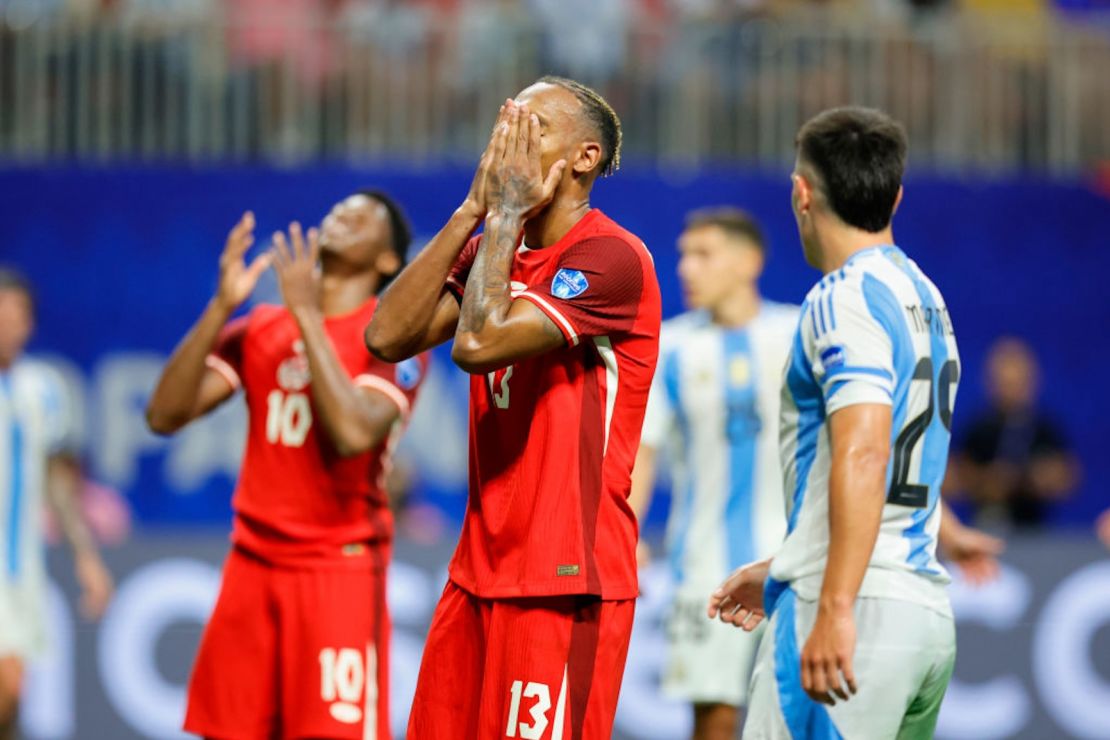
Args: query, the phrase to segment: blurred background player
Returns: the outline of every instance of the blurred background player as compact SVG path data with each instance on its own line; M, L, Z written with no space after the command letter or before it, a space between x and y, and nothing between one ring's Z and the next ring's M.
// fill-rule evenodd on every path
M941 293L894 243L891 221L901 199L907 138L902 127L880 111L860 108L841 108L823 112L806 123L798 134L792 203L807 262L825 274L805 301L785 379L781 424L784 482L788 495L786 542L770 562L765 607L771 621L757 660L745 733L753 737L931 737L955 661L955 628L945 586L950 578L935 557L942 514L940 491L946 465L952 413L960 367L953 328ZM710 615L743 609L745 595L729 596L729 583L710 600Z
M233 546L226 561L219 598L203 635L190 684L185 729L208 738L268 737L388 738L388 650L390 627L385 602L385 570L390 554L393 524L383 486L393 446L407 419L426 365L426 357L391 366L368 354L361 333L376 308L378 290L402 267L411 232L399 206L383 193L366 191L341 201L305 240L297 223L290 225L290 244L277 232L272 249L247 264L243 259L253 241L254 216L248 211L230 233L221 260L217 294L169 360L147 408L150 427L168 434L211 410L243 387L249 414L248 439L234 505ZM244 317L228 322L271 262L276 269L285 307L260 305Z
M385 359L399 359L454 337L452 357L470 376L470 498L459 543L428 635L410 719L409 738L563 737L564 730L587 740L610 738L630 635L637 592L635 518L626 500L658 347L660 296L650 255L641 241L589 204L595 179L619 166L620 122L611 107L594 91L566 78L544 78L505 103L467 199L428 246L396 280L367 331L368 346ZM484 220L484 234L467 239Z
M666 630L670 649L662 687L667 694L694 704L694 739L735 738L761 631L750 635L704 619L705 598L734 568L771 555L781 544L786 528L778 450L778 419L782 374L798 318L798 307L763 300L757 284L765 263L765 246L761 228L749 215L735 208L721 207L691 212L679 241L678 273L690 311L664 323L661 334L659 370L653 381L629 502L642 522L650 505L658 450L672 451L673 487L666 547L676 591Z
M955 466L956 499L965 496L973 506L976 524L1002 524L1034 530L1046 525L1054 507L1068 497L1078 483L1079 465L1059 427L1039 405L1040 371L1033 350L1024 342L1010 336L996 341L990 348L987 359L986 385L989 406L972 417L963 431Z
M3 527L0 539L0 702L0 740L16 737L19 704L26 662L42 653L46 645L46 572L43 533L44 494L73 553L75 573L83 592L82 610L88 619L101 616L112 593L112 580L99 555L93 539L80 514L78 498L62 472L64 464L61 458L66 427L65 395L59 378L45 365L22 358L34 328L35 308L31 285L21 274L0 266L0 502Z

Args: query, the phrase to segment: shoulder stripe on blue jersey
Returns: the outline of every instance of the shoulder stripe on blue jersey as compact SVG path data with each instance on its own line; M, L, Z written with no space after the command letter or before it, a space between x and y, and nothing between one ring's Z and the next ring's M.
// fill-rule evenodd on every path
M827 329L824 307L824 296L823 294L818 297L818 306L819 316L820 332L822 335L826 333Z
M831 282L828 292L829 319L830 329L835 331L836 325L835 310L833 296L834 298L833 286Z
M825 393L825 397L826 403L831 400L841 389L848 385L849 381L845 379L841 379L837 380L834 380Z
M825 382L840 375L851 374L859 374L877 376L885 379L889 381L893 381L893 375L885 369L860 366L839 366L828 371L825 376Z

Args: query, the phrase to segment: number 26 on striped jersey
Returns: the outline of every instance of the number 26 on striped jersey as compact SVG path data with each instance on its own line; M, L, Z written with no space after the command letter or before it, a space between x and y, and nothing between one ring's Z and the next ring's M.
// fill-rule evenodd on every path
M549 724L547 714L552 705L550 687L544 683L532 682L525 683L518 680L512 683L510 692L511 698L505 737L527 740L540 740ZM530 722L520 721L520 712L522 697L526 699L534 698L535 700L529 711Z
M513 373L513 365L486 374L489 387L495 407L499 409L509 409L510 399L509 381Z

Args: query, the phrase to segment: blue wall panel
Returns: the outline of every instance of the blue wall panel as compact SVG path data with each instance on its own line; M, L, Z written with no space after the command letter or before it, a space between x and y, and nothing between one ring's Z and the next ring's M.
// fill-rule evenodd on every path
M226 232L245 207L257 212L260 238L295 218L307 223L318 221L334 201L361 185L391 190L406 206L421 239L433 234L466 192L471 174L463 170L351 170L330 168L286 171L253 169L32 170L0 172L0 222L5 229L0 261L23 268L38 286L41 322L33 349L69 356L98 390L87 403L86 437L95 439L110 401L123 393L98 376L107 356L148 357L148 363L167 353L196 316L214 287L217 259ZM957 405L956 426L982 403L982 358L988 344L1003 332L1025 337L1035 346L1044 365L1044 405L1061 420L1086 464L1082 493L1061 509L1060 520L1079 524L1110 503L1103 482L1110 477L1110 456L1102 449L1110 439L1110 341L1105 276L1110 275L1110 202L1081 183L967 182L910 179L895 231L900 245L923 266L946 294L961 346L966 371ZM670 178L633 170L598 184L595 203L644 239L656 256L667 316L681 310L673 245L688 209L727 202L745 207L765 222L773 255L763 286L772 299L799 302L818 275L803 263L790 210L787 172L770 176L706 172ZM125 489L145 522L225 520L230 474L189 479L179 468L173 482L165 475L167 450L145 439L131 461L103 451L94 460L94 472ZM432 490L458 512L459 485L441 481ZM203 458L203 450L190 448L172 466ZM449 385L461 409L465 391L460 378ZM141 388L132 402L141 407Z

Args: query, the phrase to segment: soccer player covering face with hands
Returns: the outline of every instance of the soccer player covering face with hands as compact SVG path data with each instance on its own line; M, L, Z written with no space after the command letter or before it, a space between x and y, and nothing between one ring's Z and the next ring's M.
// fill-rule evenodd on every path
M906 142L902 127L878 111L846 107L822 113L803 126L798 136L792 201L807 262L825 274L804 301L782 389L780 444L788 527L785 543L772 559L740 567L710 598L709 615L751 629L770 617L753 676L745 738L931 738L955 659L955 632L947 592L948 574L937 559L937 538L976 574L989 576L998 542L960 526L940 502L960 363L953 328L941 292L893 242L891 219L901 198Z
M273 237L273 249L247 262L244 258L253 240L254 217L248 212L231 232L221 258L218 292L172 356L149 403L148 420L155 432L170 433L217 406L242 387L249 414L248 438L239 481L233 500L234 524L219 597L203 636L190 683L185 730L209 738L388 738L388 665L389 621L385 606L385 573L394 529L383 484L391 450L407 419L427 361L423 356L394 367L371 356L362 342L362 329L375 311L377 290L402 266L410 231L398 206L383 193L362 192L337 203L318 230L303 234L298 223ZM241 319L228 320L272 263L277 274L285 306L258 305Z
M546 77L504 104L470 191L443 229L390 287L365 334L372 351L393 361L452 338L455 363L471 374L469 502L460 539L428 637L409 724L409 737L424 740L491 738L609 738L629 640L636 595L636 520L627 502L631 471L658 349L661 301L651 259L643 243L588 203L596 177L617 168L620 142L619 120L601 97L575 81ZM483 234L470 236L484 222Z

